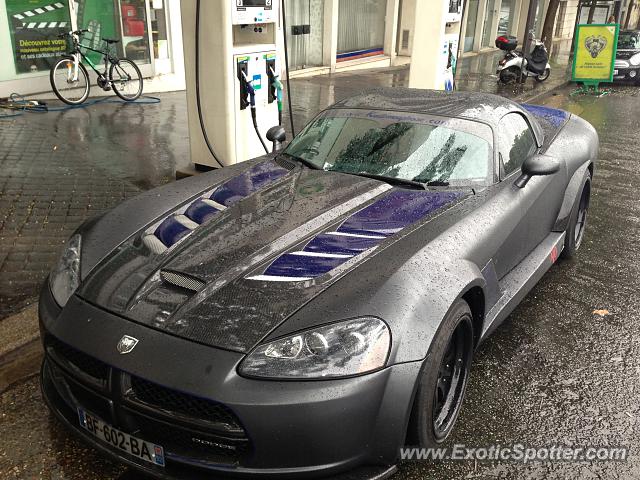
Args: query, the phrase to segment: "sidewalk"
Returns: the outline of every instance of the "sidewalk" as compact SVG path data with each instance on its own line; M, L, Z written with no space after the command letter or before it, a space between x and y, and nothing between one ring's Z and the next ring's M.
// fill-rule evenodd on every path
M458 70L456 76L456 84L458 89L462 91L480 91L488 93L492 93L523 102L542 96L553 90L565 85L570 77L569 53L571 46L571 39L554 41L550 54L551 75L545 82L541 83L529 78L523 85L515 85L509 86L498 84L498 79L495 73L499 60L504 57L504 52L497 50L493 50L463 57L458 64Z

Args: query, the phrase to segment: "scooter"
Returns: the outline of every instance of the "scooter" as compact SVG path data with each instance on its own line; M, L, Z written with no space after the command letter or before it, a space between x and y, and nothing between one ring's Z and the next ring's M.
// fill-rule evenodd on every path
M516 37L498 36L495 42L496 47L506 52L504 57L500 61L496 72L501 83L508 84L518 82L522 73L522 82L528 77L533 77L536 81L543 82L549 78L551 71L551 67L548 62L549 56L546 48L543 42L535 39L532 39L534 45L533 49L529 55L524 56L522 51L516 49L517 45L517 41Z

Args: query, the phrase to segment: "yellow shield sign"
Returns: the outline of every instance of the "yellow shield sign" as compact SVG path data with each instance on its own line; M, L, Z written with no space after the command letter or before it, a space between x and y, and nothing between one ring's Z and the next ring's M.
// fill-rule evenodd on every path
M609 82L613 80L613 73L617 44L619 26L614 24L590 24L586 25L578 25L577 29L572 77L572 81L585 82Z

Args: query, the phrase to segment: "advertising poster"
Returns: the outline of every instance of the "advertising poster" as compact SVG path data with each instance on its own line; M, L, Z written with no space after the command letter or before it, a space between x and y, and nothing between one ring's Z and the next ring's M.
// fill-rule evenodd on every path
M614 24L589 24L577 26L575 53L572 72L572 80L578 82L594 83L603 82L609 82L613 80L614 67L617 45L617 41L619 26Z
M463 0L444 0L445 14L445 23L452 23L461 22L462 18L463 10Z
M66 1L56 2L44 0L5 0L16 73L23 73L48 70L57 57L65 53L66 49L66 43L64 39L57 38L58 34L71 30L68 5Z

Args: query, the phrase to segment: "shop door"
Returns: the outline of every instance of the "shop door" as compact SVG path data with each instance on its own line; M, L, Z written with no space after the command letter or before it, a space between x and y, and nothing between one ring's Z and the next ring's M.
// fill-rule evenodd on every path
M287 38L289 50L289 61L291 70L296 70L323 65L323 32L324 0L286 0L287 28Z
M150 5L150 15L154 65L154 72L156 75L170 73L172 70L170 54L168 12L168 0L151 0Z

